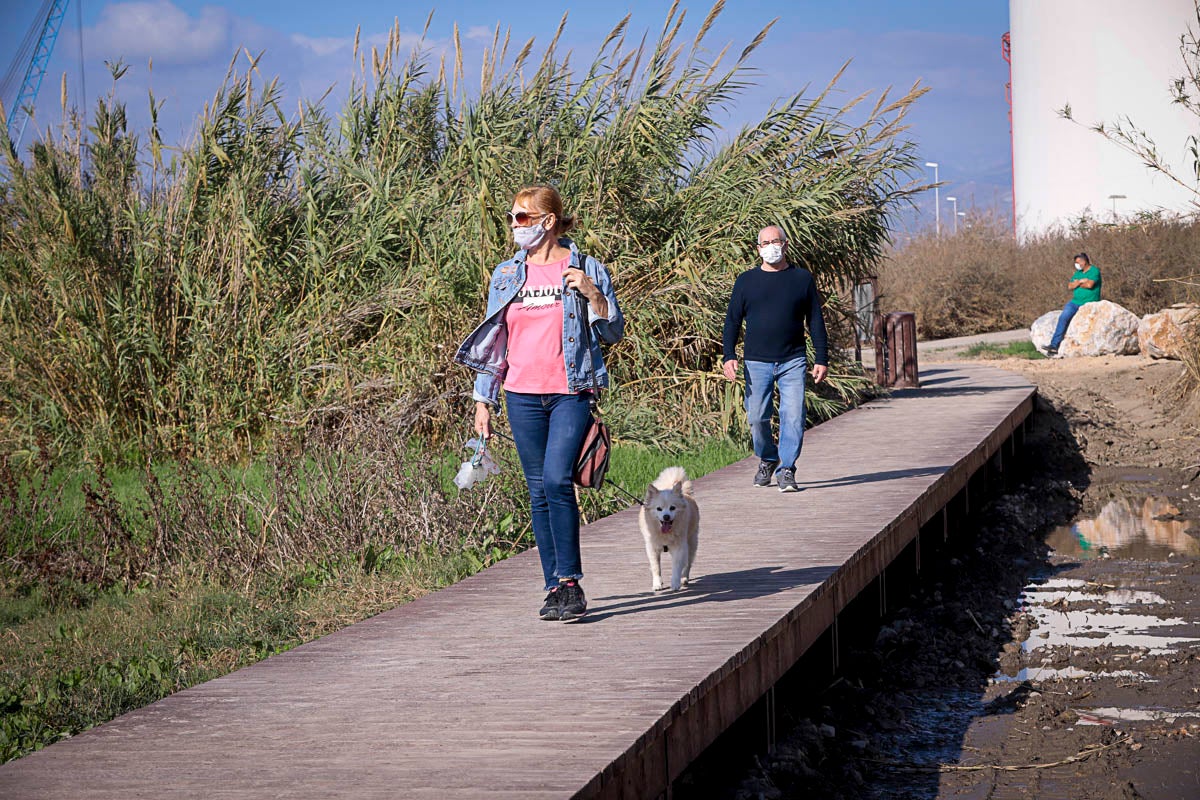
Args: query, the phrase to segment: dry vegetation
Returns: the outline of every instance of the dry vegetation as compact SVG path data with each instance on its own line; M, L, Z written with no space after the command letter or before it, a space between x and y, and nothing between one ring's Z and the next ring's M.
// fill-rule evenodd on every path
M1007 225L996 217L977 216L957 234L938 237L929 231L890 251L880 274L881 303L888 310L915 310L920 338L946 338L1029 326L1039 315L1060 307L1069 298L1065 286L1070 276L1074 254L1085 251L1102 270L1104 296L1140 316L1195 297L1195 287L1184 282L1196 272L1196 254L1200 252L1200 221L1149 217L1141 221L1117 226L1084 219L1069 228L1057 229L1017 243Z

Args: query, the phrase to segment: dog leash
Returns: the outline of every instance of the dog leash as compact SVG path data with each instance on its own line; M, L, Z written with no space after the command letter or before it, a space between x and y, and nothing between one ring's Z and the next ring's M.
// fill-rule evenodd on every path
M617 483L606 479L605 483L614 487L631 500L639 505L644 505L643 500L635 496Z
M620 492L638 505L644 505L643 500L636 496L614 481L607 479L604 482L605 485L614 487ZM515 440L509 435L497 430L493 430L491 435L496 435L506 439L515 445Z

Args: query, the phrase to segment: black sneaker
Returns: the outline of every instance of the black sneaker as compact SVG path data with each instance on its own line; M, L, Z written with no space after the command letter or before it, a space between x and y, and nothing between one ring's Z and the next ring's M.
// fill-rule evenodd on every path
M777 484L780 492L798 492L799 488L796 483L795 478L795 468L782 468L777 475Z
M563 621L570 621L580 618L586 614L587 608L587 602L582 588L576 580L569 580L560 583L557 593L561 596L559 610L559 618Z
M770 485L778 462L761 461L753 481L755 487L766 487Z
M1055 357L1058 353L1058 348L1051 346L1047 346L1044 351L1046 356L1051 357Z
M546 596L544 604L539 611L539 615L542 620L552 621L556 621L560 619L562 592L560 592L559 587L555 587L550 590Z

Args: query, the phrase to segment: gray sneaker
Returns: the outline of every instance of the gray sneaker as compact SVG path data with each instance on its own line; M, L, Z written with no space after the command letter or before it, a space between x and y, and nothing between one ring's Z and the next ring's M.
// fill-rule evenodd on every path
M798 492L799 488L796 483L795 478L795 468L783 468L777 474L777 484L780 492Z
M761 461L753 481L755 487L765 487L770 486L778 462Z

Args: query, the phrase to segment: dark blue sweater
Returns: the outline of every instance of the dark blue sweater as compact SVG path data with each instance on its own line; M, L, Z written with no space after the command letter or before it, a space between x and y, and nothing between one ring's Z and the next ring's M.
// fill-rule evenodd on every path
M821 308L821 300L812 275L808 270L790 264L783 271L768 271L758 267L745 271L736 279L726 315L723 334L723 357L725 361L737 358L736 347L743 321L745 322L744 359L754 361L783 362L805 355L805 324L806 320L812 337L816 364L827 365L827 335Z

